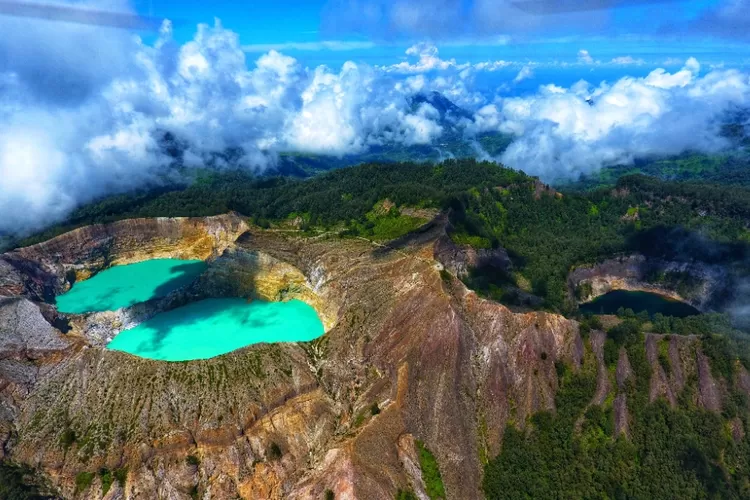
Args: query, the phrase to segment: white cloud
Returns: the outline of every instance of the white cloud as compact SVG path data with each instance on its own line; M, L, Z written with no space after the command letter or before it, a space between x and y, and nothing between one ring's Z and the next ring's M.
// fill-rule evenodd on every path
M478 110L474 131L495 130L512 134L517 137L500 159L503 163L550 179L592 172L606 165L632 162L636 157L676 154L689 150L710 152L719 150L727 145L719 135L717 115L731 105L747 105L750 101L750 76L735 70L712 72L703 77L699 76L700 64L691 58L681 70L670 74L661 69L654 71L644 78L625 77L610 85L602 84L595 88L581 81L569 89L552 86L543 87L537 95L502 99L495 104ZM594 105L585 101L590 96Z
M494 61L487 61L473 64L473 69L480 71L486 71L491 72L506 68L510 66L516 65L516 63L502 60L498 60Z
M646 77L645 82L651 86L667 89L674 87L684 87L691 83L700 71L700 65L695 58L689 58L682 69L674 73L668 73L663 69L657 69L653 71Z
M611 63L617 65L641 65L645 64L645 60L638 58L634 58L631 56L619 56L621 57L616 57L611 60Z
M593 58L590 54L588 50L582 49L578 51L577 58L577 59L579 63L589 65L595 64L595 60Z
M534 72L530 66L526 65L519 72L512 82L519 83L523 81L534 77Z
M537 64L494 61L473 64L441 59L434 44L417 44L406 52L411 60L380 68L347 62L340 69L303 67L298 61L273 49L251 61L236 34L217 25L200 25L193 39L181 45L172 39L171 25L167 22L153 45L118 31L37 21L0 18L0 31L19 35L0 39L0 75L0 232L28 232L64 218L74 207L106 194L170 182L179 175L160 142L167 131L186 147L182 160L185 165L223 168L227 163L215 154L230 149L241 152L235 163L252 170L263 170L274 163L279 152L291 150L339 155L360 152L376 144L429 144L437 141L447 126L435 105L414 100L415 95L437 91L475 116L456 118L454 126L468 134L492 129L517 135L502 160L510 165L551 178L593 170L609 163L633 160L638 155L679 153L689 147L710 152L724 145L716 134L714 117L730 104L748 104L748 74L730 70L715 70L700 78L698 61L690 59L678 71L655 70L644 78L624 78L614 83L593 86L581 81L569 88L544 84L535 95L503 99L477 91L475 83L479 73L518 67L515 83L532 77ZM578 54L584 64L597 64L586 50ZM593 107L584 100L591 96Z
M461 70L469 67L469 64L458 64L455 59L444 60L439 57L439 50L434 44L428 43L419 43L409 47L406 51L406 55L418 60L413 63L406 61L387 66L380 67L382 71L404 74L424 73L426 72L452 69Z
M35 230L64 217L73 207L105 194L172 181L177 174L158 142L166 130L186 145L183 161L192 166L211 164L219 169L226 163L214 154L233 148L242 148L237 164L256 171L272 165L278 152L293 150L342 155L390 141L411 144L430 142L443 132L430 105L412 109L409 98L418 91L369 67L346 62L338 73L322 66L309 71L292 58L273 50L249 63L237 35L218 24L214 26L200 25L194 39L180 46L172 40L170 23L165 23L159 38L152 46L133 38L114 45L106 41L113 36L109 31L89 32L87 27L62 27L63 33L75 39L79 28L87 45L113 51L86 62L74 55L68 68L54 58L63 57L70 44L48 54L33 46L12 45L0 71L0 183L0 232ZM423 81L421 91L461 89L458 76ZM80 89L37 86L30 78L60 82L71 73L87 92L77 95ZM105 61L122 61L129 71L110 71ZM47 24L52 41L63 40L55 24ZM36 68L35 76L24 74L27 66ZM46 38L38 31L39 42Z
M453 58L446 60L439 57L439 49L433 43L423 42L410 46L405 53L409 58L416 59L414 62L405 61L389 65L379 67L379 69L385 72L399 74L416 74L425 73L433 71L451 71L464 72L464 77L468 76L473 71L484 71L491 72L506 68L510 66L518 65L518 63L504 60L486 61L472 64L470 63L459 63Z

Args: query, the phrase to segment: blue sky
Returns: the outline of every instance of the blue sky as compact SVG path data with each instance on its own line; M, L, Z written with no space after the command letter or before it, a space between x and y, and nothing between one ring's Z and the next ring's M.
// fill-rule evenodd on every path
M176 38L184 41L192 37L197 23L213 24L214 18L219 18L225 27L240 34L242 42L248 44L258 44L315 41L319 41L320 16L326 0L279 0L271 2L259 1L224 1L206 2L199 0L135 0L134 5L140 14L172 19L176 25Z
M204 2L197 0L136 0L135 7L140 14L175 20L175 38L182 43L193 37L197 23L213 23L214 18L220 19L224 27L238 33L251 58L274 47L310 66L321 64L337 66L347 60L377 64L386 64L403 57L405 49L416 41L431 40L440 48L441 56L475 62L489 58L515 60L557 61L574 60L579 49L586 49L596 57L608 59L620 56L640 57L651 67L658 65L665 59L694 56L707 63L739 65L750 59L750 48L745 41L718 37L713 34L697 35L690 25L711 9L733 0L663 0L647 5L627 6L628 0L620 0L621 7L576 15L547 16L551 21L535 28L517 30L474 25L466 19L458 19L439 31L402 30L373 23L360 23L361 12L372 4L388 16L395 2L359 0L280 0L273 2L240 2L230 1ZM481 0L439 0L413 4L426 11L460 3L463 12L481 4ZM425 26L437 24L431 17L420 23Z

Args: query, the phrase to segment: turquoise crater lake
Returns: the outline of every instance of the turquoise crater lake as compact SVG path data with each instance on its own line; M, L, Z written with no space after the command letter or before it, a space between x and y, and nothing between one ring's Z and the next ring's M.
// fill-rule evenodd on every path
M73 314L81 314L91 312L112 311L164 296L175 290L192 283L208 266L201 260L154 259L137 263L113 267L102 271L87 280L76 283L68 292L57 297L56 302L58 311Z
M107 348L125 352L144 358L167 361L181 361L211 358L255 343L310 341L325 334L323 325L314 309L303 301L273 302L254 301L249 304L245 299L223 298L202 300L158 315L132 329L123 331L108 344Z

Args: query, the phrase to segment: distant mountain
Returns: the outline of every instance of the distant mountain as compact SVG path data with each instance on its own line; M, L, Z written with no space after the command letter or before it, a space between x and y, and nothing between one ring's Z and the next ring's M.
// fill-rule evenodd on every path
M440 115L441 122L454 124L463 118L473 121L473 114L469 111L458 106L439 92L433 91L427 94L421 93L414 96L411 100L412 109L416 110L421 104L425 103L429 104L437 110Z

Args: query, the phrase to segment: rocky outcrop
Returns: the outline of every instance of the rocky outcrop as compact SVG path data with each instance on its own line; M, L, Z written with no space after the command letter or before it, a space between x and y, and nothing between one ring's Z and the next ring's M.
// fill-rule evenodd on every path
M390 498L400 489L420 491L413 450L403 436L414 436L425 442L438 459L450 496L477 497L481 478L480 446L496 454L506 422L523 422L530 413L554 406L555 360L577 361L579 340L575 323L547 313L516 314L499 304L480 299L457 280L446 283L433 256L435 241L428 233L400 248L376 247L362 240L302 239L253 229L233 244L229 241L244 224L229 217L223 223L225 237L212 239L211 246L196 245L209 231L193 221L187 227L202 227L187 244L175 236L171 251L163 232L152 228L156 243L130 237L133 223L88 230L2 258L5 263L17 258L48 276L54 290L62 290L70 273L157 256L210 257L210 267L195 284L159 302L144 304L122 311L70 318L71 332L54 334L67 342L52 345L57 357L26 380L27 392L3 390L10 409L3 418L13 437L9 452L14 460L42 467L67 496L74 493L76 475L103 469L128 471L126 485L112 487L125 496L186 498L196 492L203 497L306 498L332 490L341 498ZM209 295L232 295L270 299L299 298L315 306L329 330L323 338L310 344L255 345L214 359L180 363L152 361L104 349L106 334L159 308ZM10 266L21 284L13 301L31 305L23 296L38 298L47 281L24 274L24 266ZM97 479L81 495L96 499L102 493ZM162 227L183 227L186 223L161 222ZM381 410L373 417L369 410L375 403ZM138 253L123 242L137 242ZM42 331L55 330L46 322Z
M300 270L293 265L278 259L264 252L232 248L227 250L215 260L194 288L198 292L208 296L217 297L226 296L275 301L296 299L305 302L317 311L327 331L336 323L338 304L333 300L326 300L313 289L314 285L310 281Z
M59 351L68 347L70 341L50 324L41 313L39 306L22 297L0 297L0 359L6 359L10 357L21 357L31 359L42 357L47 354Z
M449 271L460 278L464 278L468 276L473 269L480 269L488 267L492 267L496 269L509 271L512 266L510 259L504 248L490 249L476 249L467 245L457 245L446 235L438 240L435 247L435 258Z

